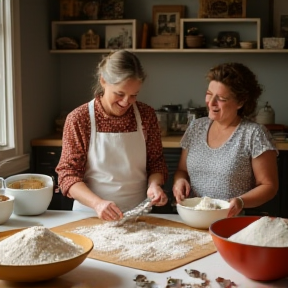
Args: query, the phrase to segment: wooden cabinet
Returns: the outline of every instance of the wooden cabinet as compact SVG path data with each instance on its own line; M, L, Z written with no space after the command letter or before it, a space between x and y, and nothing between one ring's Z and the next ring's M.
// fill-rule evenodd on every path
M247 215L267 215L277 217L288 218L288 176L287 178L288 172L288 151L279 151L278 164L279 187L277 194L273 199L262 205L256 208L246 209Z
M53 197L51 202L48 208L50 210L72 210L73 200L67 197L64 197L58 187L58 176L55 170L60 158L61 154L62 147L46 146L32 146L32 155L31 172L36 173L43 174L51 176L54 180L55 184L53 191Z
M32 146L32 159L31 172L49 175L55 179L55 187L53 197L48 209L55 210L71 210L73 205L73 200L62 195L58 188L58 176L55 170L60 158L62 148L54 146ZM249 209L245 209L246 215L268 215L278 217L288 218L288 176L287 178L288 170L288 151L281 150L279 154L278 163L279 187L278 193L273 199L258 207ZM177 168L182 149L180 148L163 148L164 157L168 168L168 178L163 188L166 192L169 200L166 206L160 207L154 206L152 212L155 213L165 213L163 214L177 213L175 202L172 191L174 174Z

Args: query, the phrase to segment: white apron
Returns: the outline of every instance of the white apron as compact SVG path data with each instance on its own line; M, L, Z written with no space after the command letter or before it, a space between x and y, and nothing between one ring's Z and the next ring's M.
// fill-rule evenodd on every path
M134 111L137 123L137 131L124 133L107 133L97 132L95 117L94 98L89 104L89 110L91 125L91 136L89 146L86 170L84 177L84 181L91 190L101 198L115 202L122 212L132 209L146 198L147 184L146 161L146 145L142 128L141 117L136 104L133 104ZM95 211L87 206L82 205L79 201L75 200L72 210Z

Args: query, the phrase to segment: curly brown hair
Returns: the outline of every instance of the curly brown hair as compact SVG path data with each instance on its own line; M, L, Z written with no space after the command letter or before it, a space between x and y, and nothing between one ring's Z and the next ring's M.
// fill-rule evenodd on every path
M209 82L214 81L220 82L230 89L238 103L243 103L243 105L238 111L238 115L242 117L248 117L255 113L257 105L258 99L262 93L263 89L263 86L259 84L256 75L246 66L240 63L235 63L226 63L220 64L210 69L206 76L206 77Z

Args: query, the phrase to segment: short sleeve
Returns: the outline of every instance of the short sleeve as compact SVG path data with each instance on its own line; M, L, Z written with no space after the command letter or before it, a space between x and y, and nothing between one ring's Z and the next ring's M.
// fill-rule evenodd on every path
M259 125L252 135L252 139L251 143L252 145L251 150L252 158L256 158L266 151L271 150L275 150L278 156L278 151L275 145L271 134L267 128L263 125Z

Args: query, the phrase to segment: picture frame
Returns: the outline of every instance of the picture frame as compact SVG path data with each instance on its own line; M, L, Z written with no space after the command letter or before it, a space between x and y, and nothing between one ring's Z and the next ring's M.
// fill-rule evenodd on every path
M245 18L246 16L246 0L237 0L233 1L229 0L199 0L199 10L198 17L201 18Z
M124 17L124 0L104 0L106 1L101 1L100 12L100 19L106 20L113 19L123 19Z
M132 29L132 25L106 25L105 30L105 48L108 49L127 49L132 48L133 42Z
M285 38L286 45L287 47L288 39L288 9L287 0L270 0L270 10L272 15L270 15L270 35L272 32L271 36Z
M183 5L154 5L153 8L153 18L154 34L158 36L159 35L179 35L180 33L180 18L184 18L185 16L185 6Z

